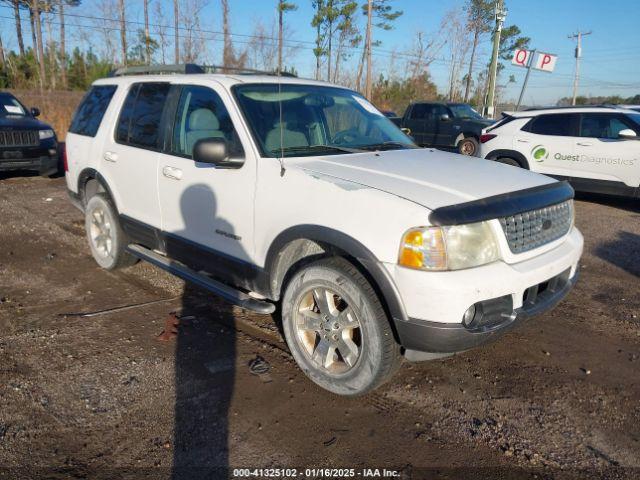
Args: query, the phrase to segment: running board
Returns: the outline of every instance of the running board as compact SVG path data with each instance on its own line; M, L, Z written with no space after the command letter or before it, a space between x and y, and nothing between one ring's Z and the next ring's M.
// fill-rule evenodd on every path
M131 254L138 258L146 261L184 280L197 285L217 295L242 308L262 314L272 314L275 310L275 305L266 301L256 299L240 291L202 274L198 273L187 267L140 245L136 244L131 244L125 249Z

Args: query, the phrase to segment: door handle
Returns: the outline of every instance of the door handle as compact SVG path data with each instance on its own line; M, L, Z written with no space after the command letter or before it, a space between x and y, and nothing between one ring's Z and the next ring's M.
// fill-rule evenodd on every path
M117 162L118 156L116 153L108 151L106 151L103 156L104 160L114 163Z
M162 171L164 176L168 178L176 180L180 180L182 177L182 173L183 173L181 169L169 166L165 166Z
M577 145L582 146L592 146L592 143L586 142L577 142Z

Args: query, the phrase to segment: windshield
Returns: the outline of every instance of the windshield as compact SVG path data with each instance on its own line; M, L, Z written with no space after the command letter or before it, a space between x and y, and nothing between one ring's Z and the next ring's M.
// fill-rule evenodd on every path
M455 117L465 119L483 119L483 117L474 109L469 105L465 104L460 104L456 105L448 105L453 112Z
M16 98L9 94L5 93L0 93L0 117L15 116L26 116L27 114L25 109Z
M637 114L627 114L627 117L631 119L639 128L640 126L640 113L635 113Z
M363 150L416 148L411 139L364 98L355 92L340 88L311 85L283 84L247 84L234 87L234 93L257 142L264 156L269 157L351 153Z

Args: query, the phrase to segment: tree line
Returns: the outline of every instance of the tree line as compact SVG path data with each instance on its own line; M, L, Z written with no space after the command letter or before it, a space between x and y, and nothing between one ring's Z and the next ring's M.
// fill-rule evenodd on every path
M231 9L228 0L141 0L143 22L130 20L131 0L83 0L92 5L91 16L77 13L82 0L0 0L3 13L12 12L17 48L7 49L2 44L4 32L0 32L0 88L86 89L91 82L120 66L161 63L205 63L216 54L226 69L250 68L275 72L296 72L296 64L307 51L315 61L314 78L347 85L362 92L382 108L401 110L413 99L438 99L469 102L480 108L486 95L488 58L482 55L482 47L492 36L494 0L465 0L445 13L437 29L431 32L419 31L406 35L406 46L389 50L383 43L380 33L394 29L396 21L404 14L395 0L307 0L313 9L309 24L316 35L312 43L295 40L293 27L287 21L289 13L297 9L302 1L273 0L276 13L274 22L255 21L251 34L236 34L230 30ZM509 59L515 48L527 48L529 41L515 24L503 29L500 47L500 59ZM431 69L434 63L448 68L448 85L439 92L431 77ZM200 20L208 9L213 9L222 22L221 32L203 28ZM67 29L73 37L74 48L68 52ZM69 17L76 21L69 30Z

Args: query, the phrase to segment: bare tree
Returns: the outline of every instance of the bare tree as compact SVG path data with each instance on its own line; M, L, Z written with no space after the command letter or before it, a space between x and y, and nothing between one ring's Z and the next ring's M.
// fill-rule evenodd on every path
M445 22L443 21L440 26L438 32L428 37L421 31L417 32L413 41L413 45L408 52L408 60L406 68L407 72L411 78L417 78L426 73L428 68L435 60L446 42L442 33L445 28Z
M1 35L0 36L0 68L4 69L5 65L5 57L4 48Z
M99 0L97 4L97 8L100 18L93 19L94 26L93 29L99 33L100 40L97 45L99 51L102 57L115 64L118 63L117 56L118 49L117 45L118 41L117 36L119 29L119 20L114 19L119 16L119 8L115 0ZM84 30L78 29L75 33L80 33L84 41L91 44L93 40L91 35L87 36Z
M283 46L284 14L289 11L297 10L297 6L293 3L282 0L278 0L278 65L277 70L278 76L282 70Z
M38 55L40 89L42 89L46 83L46 74L44 52L42 37L41 12L39 0L31 0L31 9L33 12L35 31L35 37Z
M167 49L169 45L168 35L167 28L164 23L164 19L165 17L162 5L162 2L154 2L154 14L156 21L156 32L160 40L159 44L161 55L161 63L166 64Z
M0 0L1 3L6 3L10 5L13 9L15 27L20 57L25 55L24 41L23 39L21 18L20 14L21 2L20 0Z
M199 19L202 17L202 11L209 3L205 0L183 0L181 4L181 21L183 34L182 37L182 61L186 63L192 63L197 61L201 56L205 54L205 48L207 43L204 38Z
M145 27L144 25L145 31L144 29L145 37L145 54L146 52L145 58L148 66L151 62L151 47L150 43L149 20L149 14L148 10L149 4L149 0L143 0L144 19Z
M126 16L125 5L124 0L119 0L120 26L121 48L122 60L122 64L126 66L127 64L127 51L126 20Z
M231 37L231 33L229 27L229 9L228 0L221 0L223 19L223 66L227 68L241 68L245 66L247 58L247 53L246 51L236 55Z
M448 96L450 101L461 100L462 93L458 89L460 82L460 73L470 47L470 39L468 34L464 11L458 8L453 8L446 13L444 18L448 26L447 37L449 38L447 43L450 63L449 76L449 89Z
M474 64L477 48L482 36L490 31L493 18L494 3L490 0L467 0L467 4L465 7L467 14L467 20L468 28L472 33L473 37L471 53L469 63L468 72L465 77L465 85L464 102L467 103L469 101Z
M65 23L64 6L65 0L59 0L58 11L59 16L60 52L60 62L61 80L62 86L65 90L68 86L67 75L67 67L66 48L65 27Z
M180 54L179 31L179 7L178 0L174 0L174 36L175 60L175 64L180 64Z

